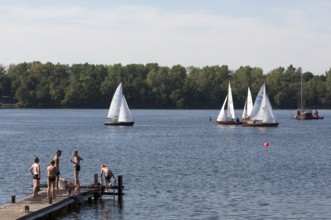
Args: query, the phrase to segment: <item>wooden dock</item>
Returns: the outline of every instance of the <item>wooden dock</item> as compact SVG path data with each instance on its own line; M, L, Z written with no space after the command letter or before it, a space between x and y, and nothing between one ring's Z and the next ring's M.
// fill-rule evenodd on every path
M64 209L71 210L72 206L82 206L86 200L87 201L91 202L93 198L96 202L101 196L106 195L110 195L117 196L118 202L122 203L122 196L124 195L122 191L123 187L122 180L122 176L118 176L118 187L112 187L109 192L104 192L104 186L96 182L90 185L82 185L78 193L73 189L69 195L69 190L60 190L55 194L55 198L51 199L47 198L47 194L45 190L39 192L37 197L34 197L31 195L16 201L15 196L12 196L12 203L0 206L0 220L11 220L16 219L20 220L35 219L50 219L53 214L58 211ZM45 184L39 187L48 187ZM97 178L93 179L97 180Z

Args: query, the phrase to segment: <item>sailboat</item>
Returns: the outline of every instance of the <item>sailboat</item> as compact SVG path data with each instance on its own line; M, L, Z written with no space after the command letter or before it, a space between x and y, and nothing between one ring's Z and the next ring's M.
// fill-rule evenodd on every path
M249 86L248 89L247 97L244 107L242 116L242 120L245 121L248 119L251 114L253 107L253 102L251 92Z
M235 114L231 87L229 82L228 89L228 93L224 101L220 112L216 121L217 124L224 125L239 125L242 123L236 118ZM225 113L225 105L227 102L227 109Z
M251 114L248 120L244 123L242 125L246 127L246 126L257 127L275 127L279 124L276 120L276 118L273 113L273 110L266 92L265 84L263 84L260 89L255 101L254 104Z
M125 98L124 93L123 95L122 83L120 83L117 88L113 96L109 109L107 117L111 120L109 122L105 122L104 125L109 126L116 126L120 125L127 126L131 126L135 123L134 122L132 115Z
M301 87L300 91L301 95L300 100L300 108L298 108L296 116L292 118L299 120L305 120L320 119L324 119L324 117L319 115L317 110L314 111L314 114L311 109L307 108L306 109L303 105L303 86L302 73L301 75Z

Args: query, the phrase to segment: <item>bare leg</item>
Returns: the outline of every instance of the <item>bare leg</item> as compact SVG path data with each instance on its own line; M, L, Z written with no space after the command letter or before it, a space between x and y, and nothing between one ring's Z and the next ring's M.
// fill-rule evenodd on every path
M55 189L58 190L59 189L58 186L59 179L59 175L56 175L56 184Z
M106 179L105 183L105 187L107 192L108 192L108 189L109 183Z
M47 179L47 198L50 198L50 182L48 178Z
M76 170L74 171L75 185L76 190L79 190L80 185L79 182L78 176L79 172L80 171Z
M32 193L34 197L37 196L37 186L38 188L37 183L37 179L33 179L33 193Z
M74 170L74 182L76 188L77 186L77 172L78 171Z
M52 196L53 200L55 197L54 193L55 189L55 181L52 181L51 183L52 187L51 185Z
M79 175L79 171L76 171L77 178L76 176L77 180L77 183L76 181L77 185L76 184L77 188L78 190L80 188L80 184L78 176Z
M40 179L37 179L36 184L37 184L36 188L37 192L40 191Z

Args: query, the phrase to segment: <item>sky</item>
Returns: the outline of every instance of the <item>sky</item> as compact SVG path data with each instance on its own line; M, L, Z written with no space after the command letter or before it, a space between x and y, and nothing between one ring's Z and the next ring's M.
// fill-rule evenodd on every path
M138 64L157 63L162 66L171 66L179 64L185 67L191 66L200 67L216 65L228 65L231 70L235 70L242 66L260 67L266 73L279 67L287 68L290 64L297 68L301 67L304 72L310 71L315 75L325 74L331 67L331 1L327 0L138 0L59 0L55 1L33 0L0 0L0 64L5 65L36 61L69 64L83 63L113 65L119 63L125 65L134 63Z

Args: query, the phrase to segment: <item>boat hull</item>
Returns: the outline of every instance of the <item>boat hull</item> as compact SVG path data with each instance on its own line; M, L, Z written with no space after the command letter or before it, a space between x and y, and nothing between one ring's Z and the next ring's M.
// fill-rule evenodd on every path
M280 124L278 122L270 123L259 123L249 122L246 122L242 123L242 126L245 127L276 127Z
M105 122L104 125L107 126L133 126L134 122Z
M215 122L219 125L241 125L242 123L243 122L231 121L217 121Z
M320 120L325 118L322 116L309 116L311 117L303 116L296 116L298 117L294 117L294 119L299 120Z
M294 119L301 120L315 120L324 119L324 117L323 116L319 116L317 111L316 110L313 114L312 110L308 109L299 109L297 112L296 117L295 115Z

